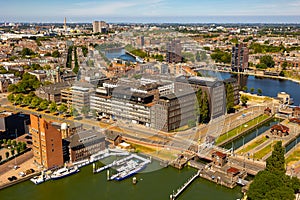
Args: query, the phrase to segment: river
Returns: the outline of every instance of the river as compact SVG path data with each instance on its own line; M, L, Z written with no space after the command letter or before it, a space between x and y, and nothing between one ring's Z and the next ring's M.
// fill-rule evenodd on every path
M79 173L59 180L53 181L51 180L39 185L34 185L30 180L0 191L1 200L29 199L34 200L51 200L55 199L74 200L92 199L113 200L159 200L168 199L173 190L177 190L184 182L196 172L195 168L187 167L181 170L170 167L164 168L160 168L158 162L154 161L147 167L146 171L151 171L142 173L136 175L138 183L133 186L131 178L118 182L119 181L106 181L106 172L102 172L98 174L93 174L91 165L81 168ZM178 199L185 200L183 199L194 200L198 199L205 200L217 199L228 200L234 200L242 197L241 188L229 189L201 178L197 178L180 196ZM151 169L157 169L161 169L152 171Z
M132 56L128 54L126 54L125 49L117 49L115 50L109 50L104 52L105 56L109 59L111 60L115 58L117 58L121 59L125 61L134 62L136 62L136 59Z
M300 84L297 83L289 80L266 78L244 75L231 74L227 72L223 72L203 71L200 70L203 75L206 76L213 76L217 77L221 79L226 79L232 77L236 78L239 82L241 86L241 87L246 86L248 87L248 91L250 91L250 87L255 89L255 94L257 94L257 90L258 88L262 89L262 95L267 96L273 97L277 97L278 92L285 92L291 95L291 96L294 100L294 105L300 105Z

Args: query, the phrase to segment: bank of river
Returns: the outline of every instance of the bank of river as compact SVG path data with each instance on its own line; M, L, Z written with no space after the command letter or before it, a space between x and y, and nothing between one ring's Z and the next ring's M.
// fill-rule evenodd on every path
M142 199L147 200L160 199L158 200L168 199L171 192L179 187L190 177L194 174L196 170L190 167L179 170L171 167L163 168L160 167L158 162L155 161L147 167L146 171L136 175L138 181L137 185L133 185L131 178L118 182L116 181L106 181L106 171L95 175L92 172L92 166L90 165L83 168L82 167L79 173L63 179L55 181L49 181L39 185L35 185L29 181L24 182L6 189L0 191L1 200L29 199L34 200L51 200L55 199L74 200L90 199L115 200L138 200ZM242 197L241 188L229 189L198 177L182 194L178 199L201 200L221 199L224 200L234 200Z

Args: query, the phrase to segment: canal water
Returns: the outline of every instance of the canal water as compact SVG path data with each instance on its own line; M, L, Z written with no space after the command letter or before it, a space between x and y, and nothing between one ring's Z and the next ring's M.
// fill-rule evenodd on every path
M201 70L199 71L205 76L214 76L219 78L220 79L226 79L232 77L236 78L239 82L241 86L241 87L246 86L247 86L249 92L251 87L255 89L255 94L257 94L257 90L258 88L262 89L262 95L267 96L273 97L277 97L278 92L285 92L291 95L291 96L294 100L294 105L300 105L300 84L293 82L293 81L277 79L267 78L258 77L252 76L232 74L225 72L217 72Z
M233 147L234 149L235 150L246 144L258 136L262 134L266 131L270 129L273 125L277 124L281 121L278 119L274 118L269 121L263 124L257 128L252 131L251 131L247 134L243 136L238 138L232 142L227 144L223 146L224 148L229 149Z
M102 172L98 174L93 174L91 165L79 169L82 170L78 173L69 177L54 181L49 181L39 185L35 185L29 181L21 183L6 189L0 190L0 199L3 200L28 199L35 200L51 200L55 199L74 200L90 199L113 200L167 200L172 191L178 188L190 177L197 171L193 168L189 167L179 170L171 167L163 168L149 172L142 172L136 175L138 182L136 185L131 184L133 179L129 178L119 182L117 181L106 181L106 172ZM178 199L187 200L209 200L213 199L232 200L240 199L242 196L240 187L236 187L235 189L228 189L223 186L217 185L201 178L197 178L180 196ZM155 161L148 166L146 171L151 171L151 168L155 169L159 168L159 163Z

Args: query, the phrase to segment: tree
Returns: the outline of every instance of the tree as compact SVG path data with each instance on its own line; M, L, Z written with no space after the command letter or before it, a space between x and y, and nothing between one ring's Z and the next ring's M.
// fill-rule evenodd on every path
M6 159L9 157L9 152L7 152L5 153Z
M196 124L195 120L190 119L189 121L188 119L188 127L191 128L196 126Z
M24 97L22 103L22 104L27 106L30 105L30 104L32 100L32 96L30 95L28 95Z
M48 108L49 104L50 103L46 100L45 100L41 101L41 103L39 105L39 109L42 110L46 110Z
M15 150L13 149L11 149L11 155L14 156L15 152Z
M203 120L201 121L205 123L209 122L209 107L208 96L206 92L207 91L205 91L203 96L201 104L202 104L200 112L201 112L201 118L199 118Z
M27 146L26 142L22 142L21 147L20 146L21 151L22 151L26 150Z
M41 102L41 99L40 98L36 96L35 98L34 96L31 102L30 106L34 108L37 108Z
M8 139L7 141L7 145L10 146L11 146L11 139Z
M34 51L28 48L23 48L21 52L22 57L28 56L35 55Z
M249 91L248 90L248 87L246 86L245 86L241 89L245 92Z
M232 84L228 83L226 85L225 83L226 99L226 107L227 113L233 112L234 110L234 92Z
M21 150L21 147L19 146L16 147L17 154L19 154Z
M54 52L53 50L52 57L56 58L60 57L60 54L58 50L55 50Z
M11 144L12 144L13 147L16 147L17 145L17 144L16 140L13 140Z
M266 56L262 56L260 59L260 62L261 64L265 64L268 68L273 68L275 65L275 63L272 57L273 56L268 55L264 55Z
M24 97L22 94L17 94L15 97L15 104L19 105L23 103L22 102Z
M14 101L15 97L13 93L12 93L8 95L7 98L9 102L14 103Z
M272 154L266 161L266 170L272 172L286 173L285 172L285 160L284 156L285 150L283 146L282 148L282 141L278 141L274 146L274 151L273 149Z
M97 111L94 109L92 109L91 112L94 118L96 118L98 115Z
M259 88L258 87L257 92L259 95L262 95L262 90L263 89Z
M284 164L285 160L284 155L284 148L281 141L280 141L275 144L274 149L271 156L267 160L267 164L266 169L258 173L251 184L247 193L248 199L252 200L269 199L279 200L286 199L295 199L295 194L300 188L300 180L296 177L291 178L285 174L285 168Z
M281 68L282 66L282 70L286 70L287 69L288 63L286 61L282 64Z
M79 113L78 112L76 108L72 107L70 109L70 115L74 116L78 116Z
M246 106L249 99L247 96L243 95L241 97L241 101L243 106Z
M67 106L65 104L61 104L58 108L58 111L62 113L66 112L67 110Z
M57 104L54 102L52 102L49 107L49 111L52 113L57 111Z
M7 144L7 139L3 139L3 144L7 145L5 144Z
M88 115L89 111L90 113L90 108L87 106L83 106L81 112L82 114L87 115Z
M250 87L250 92L253 93L254 93L255 89L252 87L251 89Z

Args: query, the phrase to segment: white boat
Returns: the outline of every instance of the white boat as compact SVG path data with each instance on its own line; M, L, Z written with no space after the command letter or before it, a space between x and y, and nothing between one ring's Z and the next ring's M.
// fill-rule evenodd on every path
M64 177L69 176L78 172L79 172L79 170L77 166L76 166L69 168L65 167L58 170L52 173L54 174L51 175L51 179L55 180L60 179Z
M37 185L44 182L48 181L50 178L47 174L46 176L42 171L42 174L40 176L36 176L30 179L30 181Z

